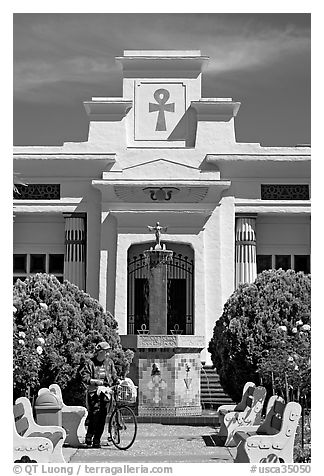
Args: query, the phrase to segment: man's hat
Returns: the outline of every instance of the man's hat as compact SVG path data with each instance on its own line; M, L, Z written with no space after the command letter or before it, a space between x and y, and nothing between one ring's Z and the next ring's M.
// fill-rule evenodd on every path
M107 350L111 348L109 344L107 342L103 341L104 342L101 342L97 344L95 349L97 350L95 351L106 350Z

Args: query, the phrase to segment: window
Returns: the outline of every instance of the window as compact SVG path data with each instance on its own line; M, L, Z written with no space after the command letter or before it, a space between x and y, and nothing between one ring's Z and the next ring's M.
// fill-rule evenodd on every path
M27 273L27 255L23 254L17 254L13 256L13 266L14 272L19 273L23 273L23 274Z
M277 269L281 268L284 270L292 269L291 268L291 256L289 255L276 255L275 258L275 268Z
M24 280L27 276L38 273L43 273L54 274L60 282L63 282L64 262L64 254L49 254L44 253L40 254L13 254L13 264L14 284L18 278L19 279Z
M262 271L271 269L272 267L272 255L257 255L257 273L261 273Z
M64 265L64 255L62 254L50 254L49 257L49 271L47 271L51 274L55 274L57 273L61 274L63 273Z
M265 270L272 269L277 269L281 268L284 270L292 269L297 272L302 271L306 274L310 274L310 255L286 255L266 255L258 254L256 258L257 264L257 273L260 273Z
M295 263L294 267L295 271L302 271L306 274L309 274L310 272L310 256L308 255L295 255L294 258L294 263Z
M46 269L46 255L44 254L31 254L30 257L30 272L31 274L36 273L44 273Z

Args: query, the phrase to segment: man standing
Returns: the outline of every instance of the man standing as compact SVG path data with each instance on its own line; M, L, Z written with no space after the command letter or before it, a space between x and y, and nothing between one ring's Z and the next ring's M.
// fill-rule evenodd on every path
M95 352L92 358L85 362L84 366L80 370L80 374L82 381L87 387L88 424L85 444L96 448L100 448L100 440L103 433L106 419L108 402L106 397L103 393L97 394L98 387L104 385L109 387L118 383L117 373L113 362L109 355L110 345L106 342L101 342L96 345Z

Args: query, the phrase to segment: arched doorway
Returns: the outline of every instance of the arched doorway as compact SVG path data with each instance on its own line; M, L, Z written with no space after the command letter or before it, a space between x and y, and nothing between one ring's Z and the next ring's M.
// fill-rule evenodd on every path
M173 243L165 243L167 248L174 252L172 261L168 266L167 270L168 282L167 290L168 306L167 332L171 335L171 330L178 329L183 334L193 334L194 326L194 307L193 303L194 287L194 253L192 249L189 245ZM137 334L137 330L141 330L143 323L149 330L149 289L147 277L147 269L144 255L144 251L154 246L154 242L150 242L131 246L128 251L128 301L127 305L128 313L127 325L128 330L128 334Z

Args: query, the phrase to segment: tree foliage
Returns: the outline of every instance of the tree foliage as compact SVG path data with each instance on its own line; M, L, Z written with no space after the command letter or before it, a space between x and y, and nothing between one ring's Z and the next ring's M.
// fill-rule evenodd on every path
M298 396L301 392L306 393L310 392L310 286L310 275L291 270L285 271L280 269L265 271L258 275L254 283L242 285L232 294L226 303L222 315L215 325L213 335L208 349L211 354L212 361L220 376L221 383L225 391L236 401L240 398L243 386L247 381L262 382L270 391L274 390L286 397L286 384L297 391Z
M35 395L40 387L48 387L52 382L60 385L67 404L83 401L83 395L82 388L78 379L78 369L86 357L93 353L96 343L105 340L110 343L112 350L112 356L121 375L127 371L134 354L130 351L123 352L117 330L117 322L109 312L105 312L99 302L66 280L62 285L55 276L44 274L37 274L28 278L23 282L18 279L13 288L14 317L13 330L14 398L30 393Z

